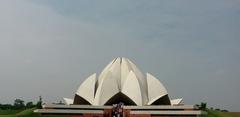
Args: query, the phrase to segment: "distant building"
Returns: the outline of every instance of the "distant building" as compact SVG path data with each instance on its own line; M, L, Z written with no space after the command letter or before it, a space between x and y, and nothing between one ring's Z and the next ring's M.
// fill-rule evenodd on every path
M163 85L159 80L149 73L145 75L138 69L136 65L126 58L116 58L106 66L99 76L97 77L96 73L90 76L81 84L79 88L75 94L74 99L64 98L66 105L43 105L43 109L34 110L35 112L45 114L63 114L72 115L75 117L135 117L168 116L175 116L188 117L197 116L203 114L204 112L197 110L191 105L183 105L182 98L176 99L170 99L166 89Z

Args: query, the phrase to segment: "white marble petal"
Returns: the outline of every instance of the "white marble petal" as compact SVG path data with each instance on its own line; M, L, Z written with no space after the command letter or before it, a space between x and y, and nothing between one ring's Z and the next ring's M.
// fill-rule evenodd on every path
M73 104L73 99L67 98L63 98L66 105L70 105Z
M182 102L183 98L179 98L177 99L173 99L169 102L171 102L171 105L177 105L182 104Z
M112 78L112 73L109 71L106 76L103 80L99 85L99 87L98 87L96 92L94 101L94 105L103 105L112 97L119 92L118 84L117 83L116 79Z
M135 76L134 72L130 71L130 72L126 80L126 81L123 86L121 92L127 96L132 100L139 106L142 106L143 104L142 96L142 92L137 78L136 79L136 74Z
M168 94L165 88L161 82L156 78L152 75L148 73L147 72L147 77L148 93L148 98L149 100L148 105L150 105L155 101L163 96L167 95Z
M143 74L135 64L128 59L127 58L129 65L130 63L130 66L133 72L135 73L140 85L142 96L144 106L146 103L147 105L148 100L147 91L147 81L144 75Z
M117 85L120 89L121 85L121 65L120 61L121 63L121 58L117 58L113 63L111 67L110 66L109 70L112 74L111 78L112 78L116 79L117 83Z
M99 76L98 81L98 86L102 81L105 76L106 76L109 71L109 68L112 66L113 62L117 59L115 59L111 61L102 71Z
M94 96L95 89L96 77L96 73L90 76L81 84L76 93L76 94L80 96L86 100L90 103L93 104Z
M128 63L127 59L123 58L122 57L121 70L121 88L123 86L126 80L128 75L131 70L130 64Z

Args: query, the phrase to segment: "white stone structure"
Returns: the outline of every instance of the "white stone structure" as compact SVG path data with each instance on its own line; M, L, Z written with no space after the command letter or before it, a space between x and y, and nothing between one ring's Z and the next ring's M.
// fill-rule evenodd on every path
M170 100L167 91L161 82L151 74L147 73L146 76L138 69L136 65L126 58L116 58L111 62L107 65L98 77L94 74L88 77L80 86L76 93L73 101L70 99L65 99L66 104L87 105L98 105L96 106L111 105L117 103L122 102L126 105L135 105L139 106L150 105L177 105L183 100L181 99Z

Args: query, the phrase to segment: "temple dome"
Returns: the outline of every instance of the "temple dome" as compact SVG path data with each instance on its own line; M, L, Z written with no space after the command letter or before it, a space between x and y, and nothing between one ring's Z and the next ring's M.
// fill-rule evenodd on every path
M147 105L172 105L167 92L165 88L161 82L156 78L152 75L148 73L145 75L141 72L133 62L126 58L116 58L108 64L98 76L94 74L88 77L80 86L75 94L74 100L72 100L73 104L86 105L110 105L122 102L126 105L136 105L140 106ZM67 101L69 105L69 99L65 101Z

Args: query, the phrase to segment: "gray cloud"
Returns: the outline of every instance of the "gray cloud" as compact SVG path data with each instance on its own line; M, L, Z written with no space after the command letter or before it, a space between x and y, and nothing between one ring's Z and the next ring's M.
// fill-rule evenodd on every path
M95 72L99 73L104 66L114 58L120 56L124 56L129 58L137 64L143 72L150 72L159 78L165 85L172 98L183 97L185 102L189 104L194 104L205 100L211 106L238 111L239 106L238 99L240 96L238 92L239 86L239 61L240 56L238 44L240 35L239 30L239 1L138 1L73 1L71 3L64 1L7 1L1 1L0 8L0 71L0 102L11 102L16 98L23 98L26 100L34 100L41 94L46 102L52 102L60 100L64 97L71 97L83 79Z

